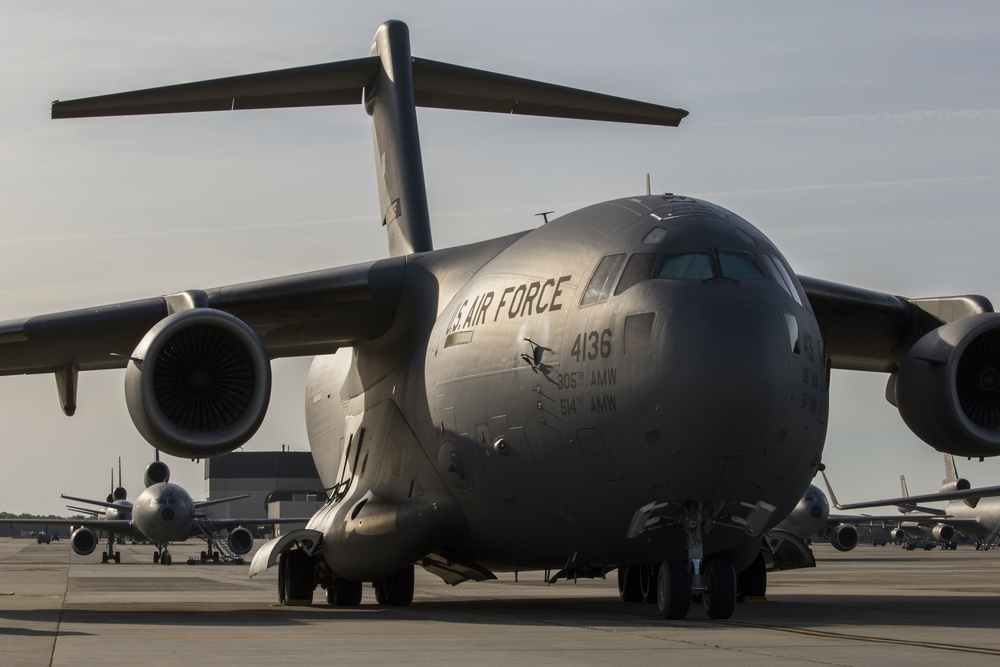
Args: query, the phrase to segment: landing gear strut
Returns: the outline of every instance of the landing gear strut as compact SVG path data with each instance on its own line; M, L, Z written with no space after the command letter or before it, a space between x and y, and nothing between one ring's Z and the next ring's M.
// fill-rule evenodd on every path
M167 548L167 544L157 545L157 551L153 553L153 562L165 565L170 565L172 562L172 557Z
M108 546L106 552L102 553L102 563L114 562L115 563L120 563L120 552L114 550L114 534L110 534L108 540Z
M687 534L688 560L669 560L662 563L657 576L656 598L659 608L665 619L678 620L686 617L693 598L700 597L709 617L715 619L730 618L734 612L736 599L736 575L731 562L724 558L715 558L705 561L702 535L711 528L712 520L704 516L702 503L691 503L688 507L687 517L683 525Z

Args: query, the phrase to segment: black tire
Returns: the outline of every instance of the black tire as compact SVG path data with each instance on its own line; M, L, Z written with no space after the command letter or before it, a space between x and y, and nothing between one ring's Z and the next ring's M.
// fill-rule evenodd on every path
M312 603L315 588L313 560L303 551L297 549L285 554L284 581L285 604L291 603L308 605Z
M639 571L643 566L629 565L631 566L619 566L618 571L618 589L620 598L625 602L638 602L644 600L640 590Z
M731 618L735 610L736 596L736 577L734 569L730 561L724 558L715 558L705 562L704 575L706 590L703 597L704 608L711 619L726 619Z
M287 566L286 562L288 554L286 553L280 553L278 560L278 577L277 584L279 605L284 605L286 600L285 585L285 573Z
M121 557L120 552L116 551L114 554L114 562L119 565L121 561Z
M109 558L108 553L106 552L102 552L102 563L107 563Z
M414 569L411 565L394 573L385 579L378 583L382 584L383 592L383 599L379 603L391 606L406 606L412 603L414 590ZM376 594L378 598L379 586L376 586Z
M168 566L172 564L172 557L170 553L164 553L163 557L161 559L161 563Z
M375 582L374 583L374 588L376 600L379 605L383 605L387 604L387 599L386 580L380 580Z
M357 606L361 604L363 585L361 582L355 582L340 578L334 578L326 591L326 597L328 604L338 606Z
M668 620L678 620L683 619L687 616L691 602L691 578L686 561L670 560L662 563L659 570L657 580L657 601L659 609L664 618Z
M640 574L639 578L641 599L647 603L657 603L658 572L659 574L660 564L655 563L640 565Z
M747 598L762 598L766 596L767 578L766 565L763 554L758 554L757 558L742 572L737 576L737 601L742 602Z
M158 564L160 560L160 555L158 551L153 553L153 560L154 564Z

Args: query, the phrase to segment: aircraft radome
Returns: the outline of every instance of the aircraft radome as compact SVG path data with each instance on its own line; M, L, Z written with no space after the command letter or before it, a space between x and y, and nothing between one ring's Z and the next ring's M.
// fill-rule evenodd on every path
M250 569L254 574L278 562L281 597L298 602L310 600L319 585L332 605L359 604L363 582L373 582L379 603L410 604L416 563L452 583L526 569L555 569L554 579L605 575L617 568L622 598L637 599L642 571L657 575L654 598L666 619L684 618L697 595L713 619L733 615L738 575L761 560L762 533L780 522L803 496L821 462L827 423L829 369L840 368L888 374L887 395L912 431L938 450L974 457L1000 455L998 348L1000 318L982 296L909 299L796 275L775 245L749 221L708 202L673 194L630 196L577 210L527 232L442 250L433 249L416 120L416 106L677 126L686 111L411 57L407 26L392 20L379 27L367 58L63 102L52 107L54 118L362 103L373 121L379 203L391 257L345 267L0 323L0 373L54 373L65 411L73 413L78 370L125 368L125 398L136 428L153 446L173 455L198 459L231 451L254 434L268 406L272 358L316 355L306 383L306 417L311 449L330 498L307 527L261 547Z

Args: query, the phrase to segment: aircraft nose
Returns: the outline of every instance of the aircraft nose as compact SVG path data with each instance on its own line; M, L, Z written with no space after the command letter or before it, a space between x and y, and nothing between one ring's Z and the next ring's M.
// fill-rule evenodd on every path
M746 300L717 299L710 301L697 301L677 306L667 319L661 346L665 364L666 394L663 407L669 426L687 436L699 450L711 455L727 457L743 454L757 447L776 427L785 411L789 395L791 346L782 314L768 305Z

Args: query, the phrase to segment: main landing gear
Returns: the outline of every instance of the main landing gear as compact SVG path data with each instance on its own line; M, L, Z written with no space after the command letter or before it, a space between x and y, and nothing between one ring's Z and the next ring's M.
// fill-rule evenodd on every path
M283 605L312 605L315 590L318 585L325 589L325 598L328 605L346 607L360 605L363 595L363 583L352 581L335 576L321 559L319 563L300 548L279 555L278 564L278 591L279 603ZM412 603L414 591L414 566L410 565L381 580L373 582L376 600L380 605L393 606L405 606Z

